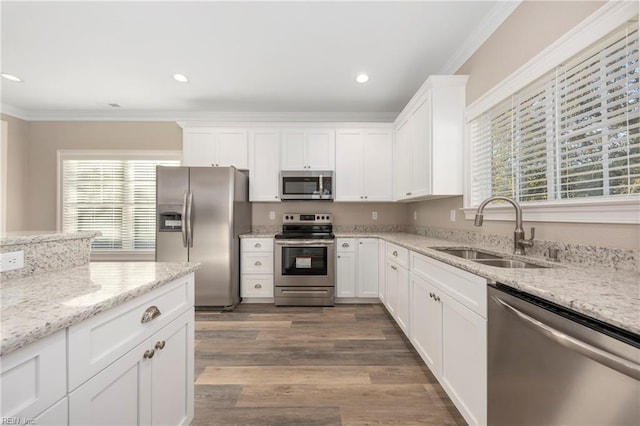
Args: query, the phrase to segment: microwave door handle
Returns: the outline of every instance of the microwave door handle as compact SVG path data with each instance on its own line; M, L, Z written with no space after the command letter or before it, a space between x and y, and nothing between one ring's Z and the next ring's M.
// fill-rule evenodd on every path
M321 173L319 176L319 192L320 196L322 196L324 192L323 189L323 177Z

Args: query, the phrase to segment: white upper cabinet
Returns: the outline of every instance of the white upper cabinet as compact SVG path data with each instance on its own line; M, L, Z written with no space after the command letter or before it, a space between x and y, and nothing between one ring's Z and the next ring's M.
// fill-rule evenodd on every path
M267 128L263 129L252 129L249 133L249 161L250 177L249 181L250 191L250 201L255 202L275 202L280 201L279 196L279 189L280 155L281 133L278 128Z
M335 132L333 129L325 128L314 129L310 128L301 128L297 129L287 129L283 130L282 139L282 157L281 166L282 170L334 170L335 164Z
M212 128L184 128L183 133L183 166L234 166L239 169L248 169L248 133L246 129Z
M392 128L375 128L355 129L337 129L336 134L336 201L392 201Z
M467 76L430 76L394 122L396 135L394 169L395 186L394 191L394 200L414 200L459 195L463 193L463 154L465 91Z

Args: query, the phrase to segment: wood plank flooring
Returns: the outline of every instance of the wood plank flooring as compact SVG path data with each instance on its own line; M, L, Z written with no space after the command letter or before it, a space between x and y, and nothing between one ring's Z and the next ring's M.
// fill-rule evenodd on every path
M305 425L465 425L464 420L403 334L381 305L339 305L335 307L279 307L263 304L240 304L234 312L196 312L195 378L195 414L193 425Z

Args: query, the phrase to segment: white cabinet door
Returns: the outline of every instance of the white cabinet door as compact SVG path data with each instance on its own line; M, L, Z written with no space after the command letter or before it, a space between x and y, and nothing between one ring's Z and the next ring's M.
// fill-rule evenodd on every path
M381 302L386 305L386 242L383 240L379 240L378 245L378 279L379 277L378 286L378 297Z
M425 280L412 274L411 280L410 298L411 302L410 340L424 361L435 376L439 379L441 372L442 358L442 305L437 301L436 297L437 289L430 284Z
M486 424L486 408L487 400L486 396L487 358L486 336L487 322L488 321L440 291L442 302L442 360L441 383L467 421L471 424Z
M336 131L336 157L335 188L335 201L363 201L363 164L364 160L363 153L364 133L359 129L341 129Z
M193 345L194 333L194 313L193 308L186 312L153 336L152 341L155 354L151 364L152 372L151 377L151 420L152 424L182 425L189 424L193 417L194 379L194 349Z
M410 127L407 119L396 129L395 150L395 159L394 172L395 176L394 199L399 200L410 197L411 193L413 161L411 155L410 142Z
M428 95L421 99L414 108L410 117L410 130L412 167L411 192L412 197L424 196L430 194L430 184L431 166L430 151L431 141L429 129L430 105L430 99Z
M385 285L385 305L392 317L396 318L396 310L398 295L399 268L396 263L386 258Z
M33 419L35 425L54 426L65 426L69 424L68 413L68 398L66 396L48 409L41 413Z
M409 304L409 270L398 265L397 291L396 292L396 307L395 311L396 317L396 321L407 337L409 336L410 305Z
M311 129L307 132L306 155L306 160L308 168L312 170L335 170L335 132L331 129Z
M150 376L152 359L144 357L145 351L151 349L152 339L147 339L75 390L69 396L69 425L138 425L151 424L151 383Z
M182 166L215 166L217 155L217 149L216 136L214 131L205 129L199 130L185 130L183 136L183 153Z
M302 170L307 168L306 159L306 150L305 146L306 142L306 131L303 129L286 129L283 131L282 142L282 148L281 152L282 156L281 166L283 170Z
M358 244L358 282L357 297L378 297L378 287L379 283L378 268L378 240L374 238L360 238Z
M283 170L334 170L335 166L335 133L333 129L286 129L283 131L282 146L282 160L281 165Z
M393 160L392 131L383 129L372 129L364 131L364 140L362 152L362 194L365 196L364 201L374 202L389 201L393 200ZM357 160L352 158L349 160L355 163ZM336 163L340 157L336 154ZM338 173L338 167L336 167L336 176Z
M356 252L337 252L336 273L336 297L355 297L356 295L355 291L356 283ZM338 240L339 245L340 240Z
M249 147L250 165L249 163L250 177L249 181L250 189L250 201L254 202L263 201L272 202L279 201L279 183L280 161L280 134L279 130L273 129L266 129L262 130L252 130L250 133L250 143Z
M249 169L248 158L248 132L244 129L217 129L217 155L216 166L234 166L238 169Z

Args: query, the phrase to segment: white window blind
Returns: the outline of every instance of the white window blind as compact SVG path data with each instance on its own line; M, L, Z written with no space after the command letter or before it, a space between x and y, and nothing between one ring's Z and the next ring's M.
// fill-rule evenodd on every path
M610 199L617 196L627 196L640 193L640 130L639 81L640 72L637 22L619 29L474 119L470 123L471 147L471 202L474 207L489 196L500 195L512 197L522 203L580 199Z
M77 158L83 155L77 155L61 161L62 226L63 232L100 231L103 236L96 237L91 245L94 252L122 252L153 251L155 247L155 177L156 165L179 165L179 160L129 159L108 159L108 154L99 155L106 158L91 158L92 154L86 154L87 159Z

